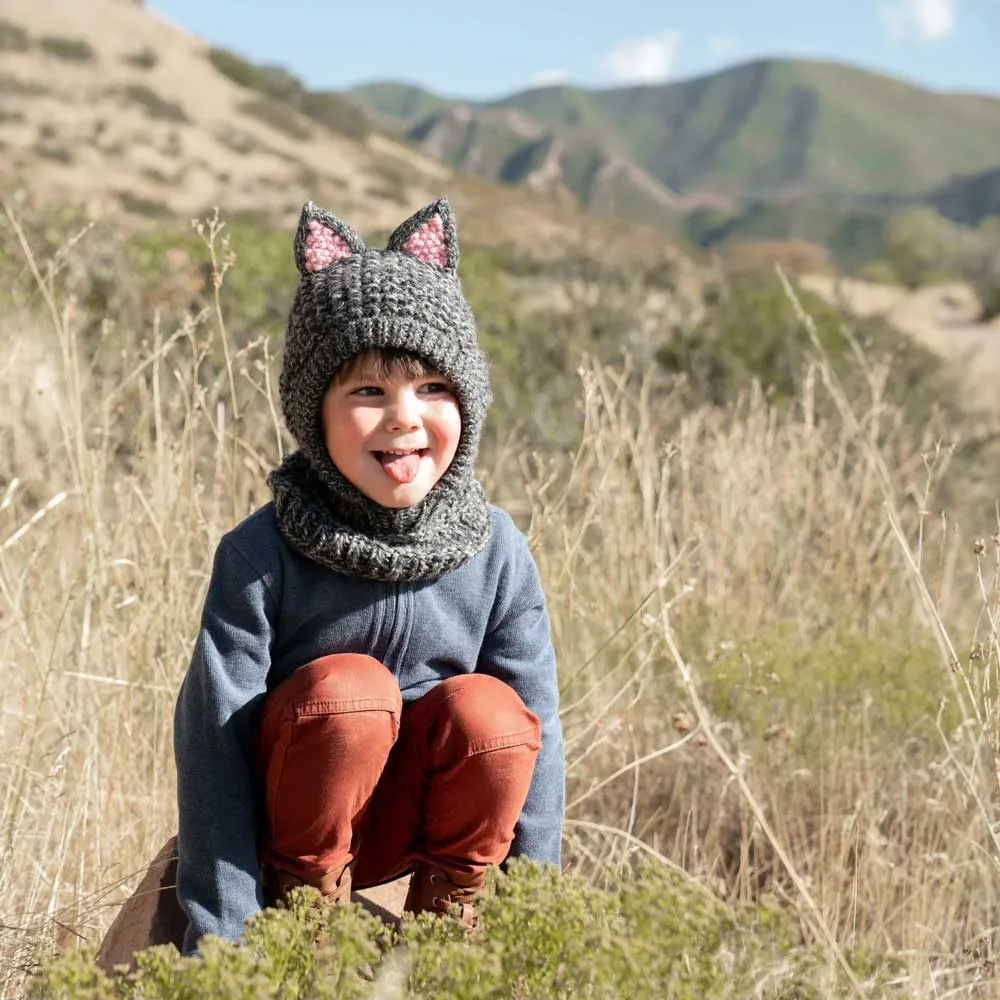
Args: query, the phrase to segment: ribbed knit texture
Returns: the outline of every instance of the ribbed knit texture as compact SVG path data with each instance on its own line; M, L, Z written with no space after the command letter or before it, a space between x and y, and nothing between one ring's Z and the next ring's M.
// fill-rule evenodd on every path
M289 316L279 390L286 425L300 447L269 478L280 529L292 547L332 570L369 579L393 581L431 579L465 562L487 544L490 528L489 507L474 471L479 442L491 395L487 360L477 344L475 322L458 280L458 237L448 203L442 198L405 221L390 237L385 250L368 249L352 229L336 217L310 203L304 207L295 241L295 255L301 278ZM448 470L422 502L398 510L378 505L348 481L333 464L325 446L320 415L323 397L335 372L345 362L368 348L392 348L416 353L453 384L462 418L462 430L456 454Z

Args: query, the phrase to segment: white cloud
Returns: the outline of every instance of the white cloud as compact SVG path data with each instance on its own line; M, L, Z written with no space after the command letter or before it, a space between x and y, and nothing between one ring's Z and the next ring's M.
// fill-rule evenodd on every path
M682 41L682 33L675 31L666 31L654 36L629 40L620 43L608 52L603 61L604 70L610 78L621 83L653 83L665 80L671 76L677 64Z
M898 43L912 37L925 42L935 41L950 36L955 30L957 0L893 0L892 3L883 4L879 9L879 17L891 41Z
M564 70L550 70L548 71L543 71L532 76L528 82L530 87L541 87L558 85L566 83L569 78L569 74Z
M705 46L706 53L712 60L723 60L735 56L741 49L740 41L734 36L727 34L713 34L706 39Z

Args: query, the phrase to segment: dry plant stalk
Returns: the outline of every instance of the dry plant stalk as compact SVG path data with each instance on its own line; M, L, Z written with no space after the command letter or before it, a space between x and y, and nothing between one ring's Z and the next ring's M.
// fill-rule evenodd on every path
M991 753L995 786L990 794L985 794L978 786L977 766L960 761L948 747L951 759L962 776L981 813L985 830L991 842L993 863L1000 871L1000 817L989 803L1000 798L1000 701L997 696L999 674L997 601L1000 594L996 584L999 577L995 571L992 590L988 589L982 575L982 558L985 553L985 542L978 540L973 544L977 563L976 581L981 604L980 618L985 618L987 626L987 654L976 658L984 664L982 676L977 677L959 657L942 615L921 572L920 563L905 533L891 478L881 452L863 432L859 421L823 350L812 319L804 309L794 289L779 268L778 273L787 294L822 361L821 371L844 422L855 434L871 467L875 470L893 535L903 555L909 579L917 594L926 622L939 645L944 668L951 683L955 699L967 724L961 731L967 738L971 761L978 761L980 742L985 741ZM1000 547L999 533L994 544Z

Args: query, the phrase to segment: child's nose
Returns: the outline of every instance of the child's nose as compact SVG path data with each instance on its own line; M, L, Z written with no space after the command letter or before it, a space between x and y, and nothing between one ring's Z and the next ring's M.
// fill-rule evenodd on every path
M394 394L391 399L386 418L388 430L403 430L418 427L420 420L420 402L415 393L411 391L401 391Z

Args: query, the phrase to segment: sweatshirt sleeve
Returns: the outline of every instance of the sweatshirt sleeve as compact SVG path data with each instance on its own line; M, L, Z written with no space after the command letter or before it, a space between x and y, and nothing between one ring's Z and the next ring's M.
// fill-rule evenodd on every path
M562 730L558 712L559 702L557 670L546 603L536 566L522 533L510 522L510 555L505 564L489 628L479 658L478 670L498 678L514 688L528 709L541 718L542 745L537 757L530 789L516 827L510 856L522 855L538 862L560 865L565 797L565 763Z
M235 940L242 934L244 921L260 908L255 797L252 774L253 746L252 716L265 694L276 610L265 580L226 537L218 547L192 659L177 700L174 721L174 747L178 779L179 845L178 897L189 921L183 952L195 952L199 938L208 933Z

